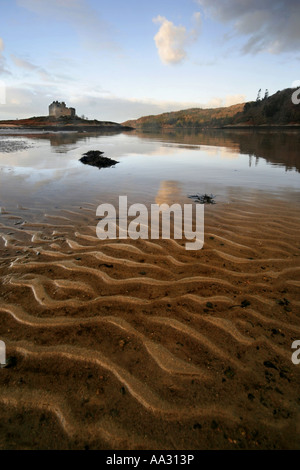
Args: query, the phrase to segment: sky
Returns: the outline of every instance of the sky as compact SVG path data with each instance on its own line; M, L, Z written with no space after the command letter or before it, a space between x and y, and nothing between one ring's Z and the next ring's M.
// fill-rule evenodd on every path
M144 116L194 107L220 107L255 100L259 89L266 90L271 94L288 87L300 79L300 0L294 0L130 0L0 0L0 120L47 115L49 105L53 100L65 101L67 106L75 107L78 115L94 119L122 122Z

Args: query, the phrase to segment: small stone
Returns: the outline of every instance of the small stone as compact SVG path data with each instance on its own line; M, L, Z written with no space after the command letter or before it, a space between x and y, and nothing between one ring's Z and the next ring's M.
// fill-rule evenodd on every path
M235 371L230 367L228 367L225 371L224 373L227 378L233 378L235 375Z
M202 429L202 425L200 423L196 423L193 425L193 429L196 429L194 430L198 429Z
M278 370L278 368L270 361L266 361L263 363L265 367L270 368L272 368Z
M218 424L214 419L211 424L211 428L214 430L218 428Z

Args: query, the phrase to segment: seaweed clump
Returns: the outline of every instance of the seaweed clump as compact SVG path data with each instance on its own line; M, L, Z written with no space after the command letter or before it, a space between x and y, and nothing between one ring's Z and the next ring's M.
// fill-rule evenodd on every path
M94 166L100 169L103 168L107 168L113 166L119 162L107 157L103 157L104 152L91 150L91 151L86 152L80 160L83 164Z
M214 194L209 195L205 194L204 195L196 194L197 195L192 195L188 196L189 198L194 200L194 202L202 204L216 204L215 200L214 200L216 196L212 195Z

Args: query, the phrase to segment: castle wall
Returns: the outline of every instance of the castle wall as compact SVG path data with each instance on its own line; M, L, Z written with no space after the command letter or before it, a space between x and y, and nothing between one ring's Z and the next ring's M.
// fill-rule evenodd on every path
M60 103L56 101L57 102L53 102L49 107L49 116L52 116L57 118L62 116L66 116L75 117L76 113L76 110L73 108L67 108L64 102Z

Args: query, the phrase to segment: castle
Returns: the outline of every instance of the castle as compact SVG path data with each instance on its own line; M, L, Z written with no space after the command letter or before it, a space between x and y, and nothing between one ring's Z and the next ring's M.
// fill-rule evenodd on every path
M76 112L75 108L67 108L65 102L59 103L61 102L55 101L49 106L49 116L50 116L58 118L62 116L67 116L74 117L76 116Z

